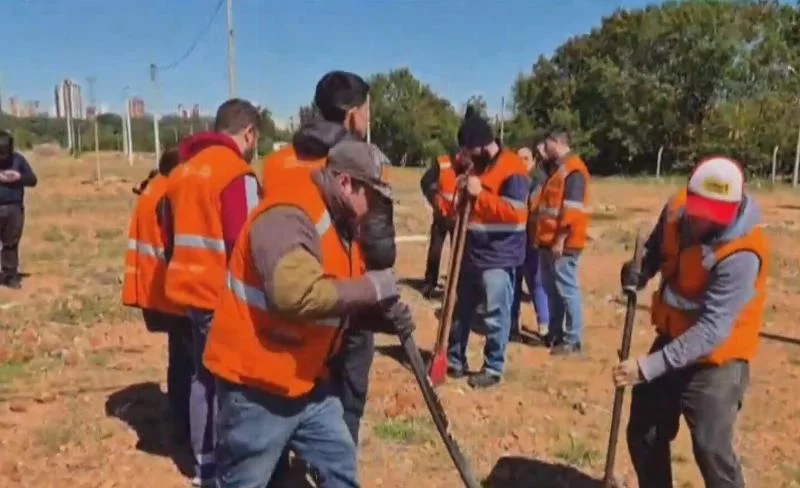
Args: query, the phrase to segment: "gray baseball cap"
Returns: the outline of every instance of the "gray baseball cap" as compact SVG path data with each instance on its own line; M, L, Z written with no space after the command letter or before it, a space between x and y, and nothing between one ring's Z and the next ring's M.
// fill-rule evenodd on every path
M326 168L332 171L345 174L368 185L378 193L388 199L392 200L392 192L389 183L380 178L384 165L390 165L388 158L377 146L362 141L352 140L343 140L330 149L327 159Z

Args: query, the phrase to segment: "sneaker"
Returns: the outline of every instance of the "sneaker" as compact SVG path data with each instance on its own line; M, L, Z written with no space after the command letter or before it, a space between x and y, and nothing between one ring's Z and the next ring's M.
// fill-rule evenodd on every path
M553 347L551 350L551 355L556 356L565 356L580 355L582 351L581 350L581 343L573 344L563 343Z
M501 382L501 376L494 374L489 373L484 370L479 373L472 376L468 379L469 386L475 389L483 389L491 387L496 385Z
M12 274L10 275L6 274L4 278L3 284L7 287L11 289L19 290L22 286L22 282L21 277L17 274Z
M422 296L426 299L432 299L433 295L437 288L437 284L435 283L426 283L421 290L421 292Z
M459 379L463 378L466 374L464 369L448 366L446 372L447 376L453 379Z
M542 337L546 337L549 333L549 326L545 324L538 324L538 334Z

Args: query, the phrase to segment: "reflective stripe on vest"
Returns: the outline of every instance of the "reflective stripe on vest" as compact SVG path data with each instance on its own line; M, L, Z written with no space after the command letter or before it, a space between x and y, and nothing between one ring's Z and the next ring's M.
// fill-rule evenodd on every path
M266 296L263 291L255 287L249 285L238 279L229 271L226 274L226 285L229 291L239 300L247 305L258 309L264 312L270 312ZM331 227L331 216L326 210L315 225L316 232L321 238ZM340 318L331 318L308 321L321 326L337 328L341 326L342 322Z
M225 254L225 241L206 237L200 235L184 234L176 234L174 238L174 244L175 248L181 247L208 250Z
M164 248L155 246L133 239L129 239L127 249L138 253L144 255L156 258L160 260L165 260L165 253Z
M676 309L688 312L700 310L701 305L692 300L681 295L676 292L667 284L665 284L661 292L661 298L664 304L668 305Z

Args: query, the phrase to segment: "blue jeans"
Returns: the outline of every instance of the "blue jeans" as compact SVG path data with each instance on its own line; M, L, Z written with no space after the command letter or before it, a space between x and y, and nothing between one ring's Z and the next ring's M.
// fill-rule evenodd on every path
M550 249L540 249L539 254L543 283L548 294L550 318L549 330L552 337L557 338L563 338L564 343L574 345L580 345L582 341L583 318L582 313L582 299L578 281L577 266L579 255L575 254L564 255L556 260Z
M315 469L322 488L358 488L355 444L344 420L342 403L329 387L320 387L305 397L290 399L255 389L231 384L218 379L219 411L217 457L218 461L217 488L263 488L267 486L284 451L289 448Z
M548 296L543 284L539 262L538 250L530 246L526 252L526 259L524 264L518 269L516 282L515 295L512 313L512 324L518 325L521 305L522 283L524 279L535 309L537 325L548 326L550 320Z
M511 309L514 296L515 270L508 268L475 269L466 264L462 268L458 286L454 321L449 335L448 358L448 366L459 371L466 371L468 367L466 353L472 319L476 311L476 305L485 301L485 310L481 318L486 332L486 340L484 348L484 360L483 371L495 376L501 376L504 368L505 352L509 337L511 321Z
M188 309L187 316L191 320L192 338L192 354L194 365L194 373L192 377L190 397L190 421L192 450L195 458L195 476L204 485L213 482L216 471L215 446L216 442L214 425L216 414L216 394L215 379L203 364L203 354L207 337L213 317L213 313L208 311Z

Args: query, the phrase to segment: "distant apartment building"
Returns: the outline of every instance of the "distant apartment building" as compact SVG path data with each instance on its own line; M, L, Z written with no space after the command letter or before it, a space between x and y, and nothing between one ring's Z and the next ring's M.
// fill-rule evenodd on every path
M19 106L17 98L13 96L11 96L8 100L8 112L11 116L18 117Z
M74 119L80 119L84 118L83 103L81 92L81 86L72 80L66 79L56 86L54 91L56 114L56 118L67 118L67 116Z
M133 119L139 119L144 118L145 114L145 106L144 102L141 98L135 97L130 99L128 108L130 112L130 117Z
M192 108L191 117L194 119L196 119L200 117L200 109L199 104L194 104Z

